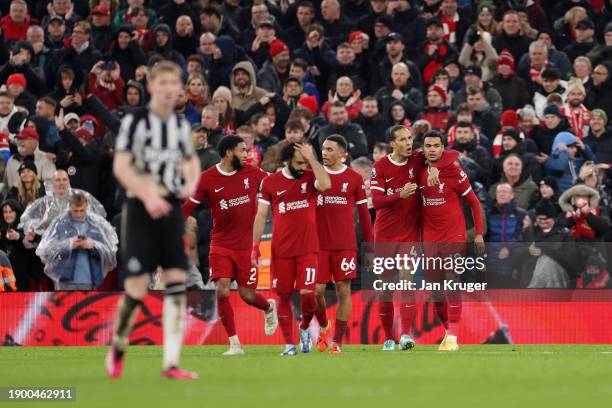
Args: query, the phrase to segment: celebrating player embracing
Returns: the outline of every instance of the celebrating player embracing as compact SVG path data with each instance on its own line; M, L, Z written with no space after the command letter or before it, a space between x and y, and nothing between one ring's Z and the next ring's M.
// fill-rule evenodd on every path
M196 192L183 206L184 216L188 217L196 206L205 201L211 210L213 221L210 250L210 259L211 278L216 284L216 293L219 315L229 338L230 348L224 355L233 355L244 354L235 327L234 312L229 299L231 281L236 280L242 300L265 312L265 333L272 336L278 325L275 301L266 299L256 291L258 280L257 268L251 266L250 255L252 246L253 224L257 208L257 196L261 182L268 174L255 166L244 166L248 153L246 144L241 137L232 135L223 137L218 145L218 151L222 158L220 163L202 173Z
M272 248L271 270L273 279L273 287L279 295L278 318L286 345L282 355L291 356L297 354L293 333L293 315L291 303L293 289L300 290L302 315L300 334L303 353L310 351L310 336L307 328L316 310L316 302L314 292L318 267L317 256L319 245L316 224L316 194L331 188L331 179L321 164L317 161L310 145L289 143L281 150L281 160L285 165L282 170L269 176L263 180L258 210L254 225L253 238L252 262L255 267L260 257L259 244L270 205L273 211ZM309 164L312 170L306 170Z

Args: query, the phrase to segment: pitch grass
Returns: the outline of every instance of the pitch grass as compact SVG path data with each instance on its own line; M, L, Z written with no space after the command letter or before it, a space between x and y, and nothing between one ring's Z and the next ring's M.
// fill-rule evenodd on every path
M162 407L275 407L453 407L599 407L608 406L612 400L612 345L463 345L458 353L439 353L434 346L419 346L413 351L381 352L379 346L347 346L341 355L314 352L294 357L279 357L280 346L246 346L247 355L227 357L220 355L227 348L223 346L185 347L181 363L184 368L197 371L201 379L191 382L160 380L161 348L149 346L131 347L128 351L123 379L112 381L106 378L103 369L104 347L74 347L0 348L0 386L72 386L77 388L77 403L54 403L50 406L119 408ZM10 405L18 407L49 405L20 403Z

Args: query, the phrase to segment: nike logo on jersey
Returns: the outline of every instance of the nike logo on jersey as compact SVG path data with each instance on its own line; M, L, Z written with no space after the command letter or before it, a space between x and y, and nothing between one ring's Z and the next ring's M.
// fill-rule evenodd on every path
M214 189L215 193L220 191L223 190L224 187L220 187L222 188L216 188Z
M279 196L286 192L286 190L281 190L283 191L278 191L277 190L276 195Z
M388 179L385 179L386 184L387 183L391 181L394 177L392 177Z

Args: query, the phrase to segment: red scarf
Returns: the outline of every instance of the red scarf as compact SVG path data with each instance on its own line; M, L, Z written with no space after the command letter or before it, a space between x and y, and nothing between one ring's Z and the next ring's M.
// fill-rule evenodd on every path
M572 237L577 240L581 238L595 239L595 232L588 223L587 219L586 219L589 214L585 214L581 212L578 214L572 214L572 217L575 223L571 230ZM597 207L596 209L591 210L592 214L599 215L600 211Z
M567 103L561 107L561 113L567 118L570 123L572 130L577 137L581 139L587 135L589 131L591 115L591 113L582 103L578 108L574 108L568 103Z
M440 10L439 17L441 23L442 23L445 35L444 36L445 40L452 44L456 44L456 37L457 23L459 20L459 16L457 12L451 17L444 16Z
M257 147L253 146L249 149L247 156L245 163L245 164L254 166L255 167L259 167L261 163L262 159L261 153Z
M589 283L585 284L584 280L584 276L580 276L577 278L576 287L580 289L584 288L597 289L605 288L610 280L610 276L607 271L603 271L593 278Z
M447 49L446 44L440 43L435 53L431 57L428 63L425 67L423 73L423 78L426 84L430 84L436 71L439 69L444 67L444 63L445 57L447 53ZM433 44L427 42L424 47L424 52L429 56L428 51Z
M456 134L457 124L456 124L452 126L448 129L447 136L447 143L448 147L454 146L454 142ZM476 139L477 146L480 146L480 133L478 128L474 125L472 125L472 130Z
M541 69L536 69L533 65L533 63L530 67L530 71L529 72L532 82L536 82L536 80L541 74L544 70L548 68L549 64L546 60Z

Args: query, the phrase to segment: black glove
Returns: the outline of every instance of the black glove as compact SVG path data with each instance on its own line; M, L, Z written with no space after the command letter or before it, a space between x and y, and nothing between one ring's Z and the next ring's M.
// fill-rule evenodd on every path
M471 32L467 40L469 45L474 46L474 45L480 38L478 31L474 30L476 31Z

